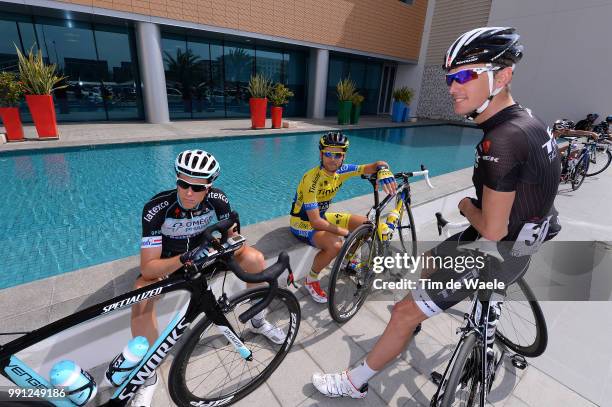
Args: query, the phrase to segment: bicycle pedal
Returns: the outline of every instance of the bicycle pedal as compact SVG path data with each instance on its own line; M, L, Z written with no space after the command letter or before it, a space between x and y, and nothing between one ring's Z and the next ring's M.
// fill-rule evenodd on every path
M433 383L437 385L439 385L442 383L443 375L440 373L435 371L433 372L432 372L430 376Z
M521 355L515 354L510 358L513 366L518 369L523 370L528 366L528 364L525 358Z

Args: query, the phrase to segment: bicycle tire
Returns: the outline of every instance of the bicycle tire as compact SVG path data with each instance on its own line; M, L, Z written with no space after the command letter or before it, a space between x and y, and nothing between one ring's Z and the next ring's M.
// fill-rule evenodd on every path
M583 157L574 169L574 173L571 182L572 190L577 190L583 183L585 178L588 171L589 157Z
M290 350L299 329L301 315L299 303L293 294L285 289L278 289L275 297L267 310L266 319L276 322L277 317L282 324L277 323L288 334L285 342L280 345L273 344L261 335L250 334L238 320L238 316L245 310L264 298L269 289L261 288L243 293L229 300L230 305L224 312L228 320L247 347L252 351L253 361L243 360L225 337L215 329L211 321L205 316L187 334L186 342L179 350L173 360L168 377L169 390L172 400L178 405L207 405L222 406L229 405L245 397L261 385L277 368ZM214 372L226 375L223 379L230 376L232 372L242 372L235 389L223 394L211 378ZM263 357L265 352L273 355L262 361L267 363L261 370L257 369L253 376L249 370L248 381L241 385L241 380L247 365L257 363L263 365L258 358ZM188 382L194 381L195 377L188 377L189 362L198 363L197 373L208 374L192 391ZM211 370L200 367L204 358L200 353L206 353L206 348L213 349L212 362L217 365ZM209 384L211 395L199 396L193 393L203 384ZM210 327L214 329L213 337L202 341ZM235 368L235 363L243 363L245 367ZM198 353L200 344L204 350ZM248 342L252 335L254 341ZM219 344L219 349L214 347ZM287 316L283 315L283 309ZM223 353L219 354L220 349Z
M597 150L594 154L595 154L596 159L595 157L595 160L599 159L600 160L607 160L605 164L602 168L595 170L595 168L599 168L590 164L589 169L593 168L592 172L587 171L586 176L587 177L597 175L601 173L608 168L610 164L612 161L612 152L606 149L605 151L605 155L601 154L604 151L601 151L598 156ZM596 161L594 162L592 158L590 163L594 164Z
M502 307L501 317L496 330L496 339L511 350L526 357L537 357L544 353L547 347L548 339L548 335L546 323L542 310L534 295L532 290L524 279L520 278L516 283L522 292L521 298L525 299L528 303L532 314L535 331L534 339L530 343L520 344L514 339L510 339L508 330L504 335L504 330L506 326L513 326L516 330L517 323L527 321L524 310L515 313L521 321L514 322L512 316L513 312L510 308L514 303L518 304L520 302L505 301ZM523 333L519 336L524 337L525 327L523 326L520 329ZM511 285L507 291L510 291ZM505 321L509 321L508 325Z
M417 239L415 226L411 208L408 204L407 200L404 200L403 205L403 209L400 215L397 228L401 244L405 253L409 253L413 258L416 257L417 251ZM404 229L408 229L407 233L403 233ZM399 196L398 199L402 199Z
M371 286L373 271L369 266L364 272L364 278L365 284L360 287L359 282L354 281L360 277L356 272L348 269L348 262L352 259L347 259L347 255L352 251L353 254L361 249L362 244L366 242L369 237L370 245L375 244L373 224L367 223L360 226L353 231L343 245L340 252L335 260L330 274L328 307L331 316L337 323L344 323L354 317L365 301L369 293ZM344 288L351 289L350 285L344 286L338 282L341 278L343 283L346 277L347 284L356 283L354 296L356 300L349 309L344 310L340 303L341 299L339 290ZM371 246L368 250L371 256L372 250ZM353 247L354 243L358 246ZM370 263L370 259L368 259L368 264Z
M442 390L442 400L439 407L452 407L457 397L461 395L463 390L468 390L468 399L466 404L459 405L469 407L479 404L480 391L482 391L482 387L480 379L481 359L480 351L482 351L478 345L475 333L470 333L462 339L462 343L453 363L448 379ZM469 380L473 380L470 384Z

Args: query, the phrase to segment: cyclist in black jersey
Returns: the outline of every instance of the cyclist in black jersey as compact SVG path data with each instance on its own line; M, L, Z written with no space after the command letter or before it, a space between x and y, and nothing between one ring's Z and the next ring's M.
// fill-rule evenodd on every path
M509 89L515 65L522 57L523 48L518 42L519 36L512 27L485 27L472 30L459 37L451 46L445 55L444 68L447 72L446 79L456 112L477 123L485 134L476 147L473 180L477 196L463 198L457 207L472 226L448 239L430 253L436 256L466 256L458 248L459 242L472 241L481 238L506 244L494 243L504 261L494 277L507 286L521 277L528 267L530 257L544 241L558 232L554 202L560 178L560 163L557 145L551 131L527 109L515 103ZM351 370L332 374L315 373L312 379L313 385L322 393L330 397L364 398L367 393L367 381L402 352L419 324L426 319L453 306L473 292L465 287L465 282L479 279L477 269L461 272L439 265L437 269L426 270L424 276L434 281L445 282L451 279L462 284L462 288L454 291L444 290L425 289L419 284L409 295L394 306L390 320L384 332L364 362Z
M220 165L211 154L201 150L188 150L179 154L175 161L176 181L176 189L165 191L154 196L144 207L142 214L142 234L140 270L141 274L135 284L135 288L140 288L159 280L180 269L192 260L198 251L203 237L202 233L209 225L230 217L231 211L229 200L222 190L213 187L213 182L220 174ZM135 304L132 308L132 335L137 336L145 336L151 345L158 337L158 327L155 312L155 300L148 300ZM264 310L252 318L247 324L248 329L255 333L264 335L267 339L277 344L284 344L286 333L266 320ZM235 252L235 258L243 269L249 273L260 273L265 267L263 254L254 248L245 245ZM146 386L142 386L134 398L132 404L139 407L149 405L157 383L156 374Z

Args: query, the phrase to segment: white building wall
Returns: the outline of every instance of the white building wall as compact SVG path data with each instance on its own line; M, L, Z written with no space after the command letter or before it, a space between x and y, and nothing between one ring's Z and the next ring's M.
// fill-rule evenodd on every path
M558 0L493 0L489 22L490 26L515 26L525 47L525 56L518 66L512 84L512 92L516 100L524 106L530 108L547 123L552 123L556 118L580 119L590 112L598 112L601 118L612 113L612 89L609 73L612 69L612 0L584 0L580 1Z

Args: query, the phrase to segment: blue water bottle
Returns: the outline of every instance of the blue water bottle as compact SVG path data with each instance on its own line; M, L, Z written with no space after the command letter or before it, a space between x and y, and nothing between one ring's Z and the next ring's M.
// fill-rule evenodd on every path
M57 363L53 366L50 372L50 383L55 387L61 387L66 389L66 397L71 401L78 406L83 406L95 397L97 391L97 387L94 379L85 371L80 368L75 362L69 360L65 360Z
M126 379L134 368L142 359L146 354L149 348L148 340L142 336L137 336L129 341L126 346L120 354L116 356L110 364L105 374L107 380L114 386L120 386Z

